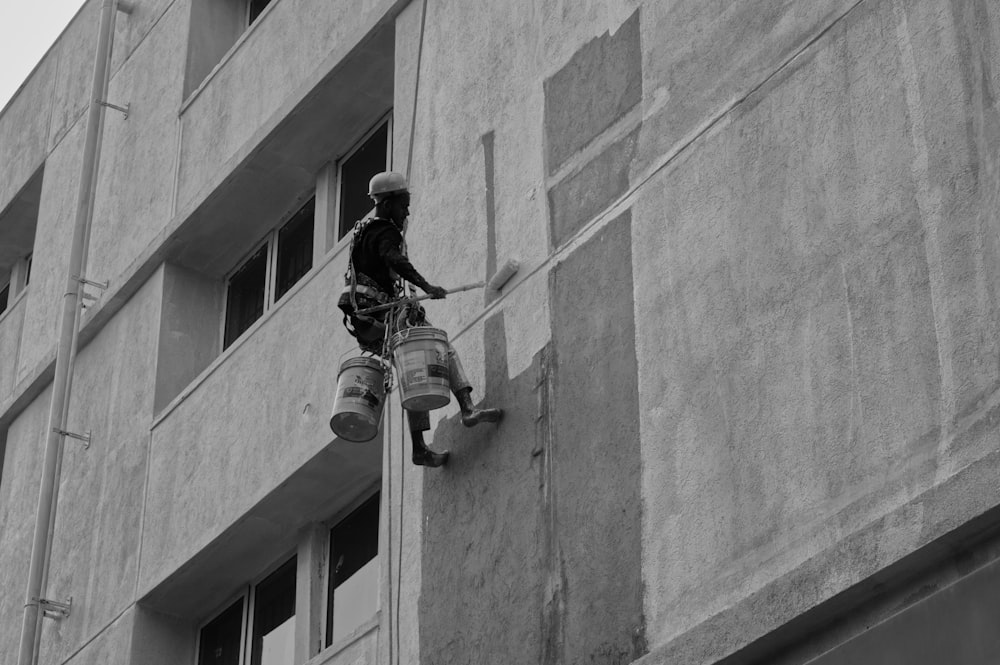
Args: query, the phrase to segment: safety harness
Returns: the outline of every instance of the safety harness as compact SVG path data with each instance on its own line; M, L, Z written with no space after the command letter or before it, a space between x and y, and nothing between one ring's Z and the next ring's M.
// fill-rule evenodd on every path
M350 313L345 312L343 322L348 332L360 342L362 342L353 323L352 318L373 327L385 329L385 325L382 321L374 317L358 313L359 309L357 297L361 296L381 304L388 304L393 302L397 299L384 292L373 279L355 269L353 261L355 249L368 225L373 221L373 217L369 216L357 221L353 228L351 242L349 250L347 270L345 274L345 286L341 293L341 301L346 295L350 304Z

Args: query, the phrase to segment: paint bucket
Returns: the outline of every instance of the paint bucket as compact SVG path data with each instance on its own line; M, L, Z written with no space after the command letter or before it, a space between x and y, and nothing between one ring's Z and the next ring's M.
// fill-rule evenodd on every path
M378 433L385 397L384 370L380 359L369 357L356 357L346 360L340 367L333 413L330 419L330 427L339 438L354 442L364 442L373 439Z
M446 406L450 401L449 369L450 365L450 349L446 331L429 327L418 327L400 330L392 338L393 358L400 386L402 408L412 411L428 411Z

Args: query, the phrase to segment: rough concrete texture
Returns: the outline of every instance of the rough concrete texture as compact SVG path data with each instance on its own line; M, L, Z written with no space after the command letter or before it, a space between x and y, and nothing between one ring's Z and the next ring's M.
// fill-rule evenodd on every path
M114 50L112 56L112 72L118 72L128 60L152 33L164 29L160 22L168 11L179 11L186 16L190 9L190 0L143 0L133 4L132 10L129 14L119 13L116 20L114 43ZM175 103L179 103L180 99L169 99L169 104L172 108ZM178 50L183 51L184 47L179 45ZM183 37L183 30L178 36Z
M71 403L67 425L70 431L92 431L92 442L88 449L73 440L66 440L49 580L48 592L57 598L74 597L72 617L62 622L45 622L40 662L62 662L134 602L140 557L140 535L153 394L158 314L162 281L159 277L148 282L104 329L101 335L78 353L73 389L76 399Z
M215 365L194 384L189 395L161 416L152 429L146 517L143 527L144 552L139 587L143 595L201 549L333 439L328 427L330 397L335 394L337 361L355 348L341 325L341 314L329 294L341 288L345 256L329 263L247 337L231 346L224 361ZM273 348L296 348L295 354L274 353Z
M397 0L365 0L352 6L350 13L335 3L313 3L308 0L283 0L251 32L184 111L181 120L183 126L177 192L178 208L182 208L211 181L215 172L241 149L275 113L306 92L305 86L314 86L332 64L326 62L332 55L342 59L366 32L369 26L392 7Z
M534 45L542 42L543 27L533 0L517 0L503 4L464 4L444 8L429 2L417 110L418 119L411 180L414 188L409 246L415 261L433 262L432 281L450 286L481 280L488 261L486 213L485 160L482 136L493 130L495 225L495 256L498 267L511 258L519 260L522 268L505 288L508 292L540 266L548 254L548 229L544 180L543 125L524 120L542 116L545 98L540 85L526 85L524 76L542 66ZM397 24L396 104L394 109L395 165L405 170L413 99L416 53L420 32L420 3L411 3ZM454 334L482 312L482 297L478 295L449 302L448 312L435 313L434 321ZM538 332L527 345L511 349L510 366L524 372L550 337L544 327L518 323L508 328ZM444 249L464 258L460 261L437 262L432 259ZM548 306L535 299L531 320L536 322ZM479 26L476 40L464 36L467 26ZM462 93L457 95L451 87L454 81L463 80ZM544 285L533 292L546 294ZM481 338L480 330L467 333Z
M93 81L94 63L100 22L101 0L87 0L44 59L55 61L55 73L48 98L36 100L40 108L46 108L47 120L47 140L42 158L56 148L73 126L86 122L87 107ZM111 74L117 69L112 67Z
M995 629L993 618L1000 614L1000 563L994 562L927 598L843 645L811 661L812 665L847 665L851 663L876 662L892 665L933 665L939 663L962 663L966 665L988 665L1000 661L1000 635Z
M219 282L170 264L163 264L163 294L159 320L159 335L154 406L154 413L158 414L216 358L221 347L219 315L224 305L224 290Z
M638 10L612 35L606 33L581 46L567 64L545 82L545 117L548 170L551 175L573 154L615 123L642 100L642 51L640 41L640 21Z
M177 112L181 94L187 9L184 3L174 3L157 25L157 29L147 36L110 81L108 98L119 105L131 103L128 118L110 108L106 114L98 186L95 197L94 218L103 222L94 226L90 240L89 259L102 273L93 277L101 281L117 279L160 232L173 213L174 171L179 128ZM154 69L162 73L157 76L148 75Z
M0 403L3 403L12 396L17 375L17 361L24 318L25 304L25 298L23 296L9 306L0 319Z
M487 367L484 402L506 408L502 425L466 430L452 417L434 431L434 446L453 451L445 472L424 474L423 585L420 594L420 657L423 662L466 662L470 652L487 662L630 662L645 652L640 566L639 442L634 410L637 390L632 324L632 287L628 255L631 238L627 214L574 254L552 276L554 346L539 353L531 370L508 380L504 320L499 313L488 320L484 329ZM606 304L597 316L593 304L597 299Z
M403 662L468 662L469 652L506 662L626 662L650 648L640 662L708 663L731 657L848 591L882 584L880 575L995 508L1000 395L997 212L1000 207L1000 7L989 0L674 1L514 0L429 4L417 110L411 255L432 281L449 286L477 281L512 257L523 267L486 310L477 292L427 306L434 321L451 333L480 396L509 410L499 428L463 429L453 406L436 416L433 445L453 448L453 463L445 470L417 470L390 447L383 601L378 656L385 663L390 640ZM332 262L197 379L206 355L167 367L183 346L157 308L173 298L147 281L164 259L182 261L218 279L329 160L363 119L330 91L362 70L337 63L397 1L367 0L345 17L335 3L276 2L177 120L188 2L140 0L134 17L120 19L111 100L133 102L134 118L107 115L108 144L94 232L95 276L116 280L92 316L74 419L95 423L96 451L69 450L60 519L54 591L73 588L80 614L46 631L47 653L58 659L96 637L72 662L95 662L120 642L119 630L104 628L137 597L190 568L209 543L237 528L326 444L325 416L336 357L349 347L331 298L344 263ZM52 353L76 191L95 0L91 1L0 119L0 211L45 163L32 284L25 298L15 391L41 393L19 401L10 421L1 486L0 663L15 650L45 415L44 370ZM408 4L394 31L394 166L406 169L422 2ZM138 499L146 471L138 442L151 435L148 500ZM316 98L331 101L331 131L320 137ZM157 422L151 388L161 378L159 405L181 395ZM87 521L82 511L116 502L124 506ZM145 509L141 562L136 537L137 505ZM120 529L120 550L105 534Z
M596 215L605 210L621 196L627 192L630 184L629 173L637 150L638 128L608 147L580 170L553 187L549 192L552 245L559 247Z
M32 263L32 278L26 296L27 300L18 366L18 380L30 374L35 368L53 349L57 341L60 311L67 278L65 267L69 259L73 225L77 203L79 174L84 140L83 124L79 122L49 155L46 161Z
M0 532L3 544L0 569L0 663L16 663L21 624L38 492L38 479L41 471L44 442L43 434L47 416L50 391L44 391L41 396L16 418L8 429L4 461L0 481Z
M637 319L644 453L646 608L652 643L668 642L917 495L989 451L996 434L974 436L971 421L993 422L983 408L996 395L997 369L994 336L997 315L995 215L997 162L995 156L997 108L988 102L999 81L984 63L995 59L996 11L980 3L957 13L936 3L886 2L862 3L800 58L700 139L644 191L635 212L637 311L650 313ZM882 566L926 539L927 516L916 513L882 533ZM853 555L830 562L841 572L830 577L821 597L859 581L853 572L866 567ZM993 53L991 58L941 58L962 51ZM988 29L968 30L966 10ZM773 612L793 597L774 597ZM961 458L952 447L969 437ZM748 621L744 639L760 636Z
M174 617L163 615L137 605L134 610L134 625L131 637L131 651L129 663L148 665L169 665L192 662L195 643L193 636L194 630L189 622Z
M466 663L470 653L483 663L520 662L541 662L542 616L546 578L543 454L547 447L548 415L544 409L548 387L548 353L539 353L532 369L508 381L503 343L504 327L502 315L495 315L486 323L487 342L494 351L488 359L486 401L503 405L507 410L500 426L485 425L469 431L454 417L434 429L434 447L451 450L451 458L445 470L423 473L423 498L421 562L423 585L419 592L419 662Z
M551 271L552 330L556 363L551 421L553 438L550 464L554 538L552 558L557 567L549 571L556 588L546 613L558 628L556 635L546 635L555 651L553 662L629 663L646 652L641 565L642 515L637 369L636 364L630 214L620 215Z
M65 660L56 661L52 660L48 661L41 660L44 656L39 657L41 662L58 662L67 665L128 665L137 662L131 659L131 651L135 613L134 608L130 608L93 634L93 639Z
M751 92L797 53L811 53L811 42L844 13L859 4L856 0L826 0L801 5L775 0L752 0L733 4L720 0L681 0L666 6L650 2L643 5L642 33L644 73L643 132L640 157L634 168L643 172L665 162L682 146Z
M47 106L44 102L52 93L51 86L56 64L50 57L41 62L36 70L36 75L26 81L20 92L10 101L0 114L0 152L3 156L3 162L0 166L0 210L4 210L45 160L48 132L46 115L38 110Z

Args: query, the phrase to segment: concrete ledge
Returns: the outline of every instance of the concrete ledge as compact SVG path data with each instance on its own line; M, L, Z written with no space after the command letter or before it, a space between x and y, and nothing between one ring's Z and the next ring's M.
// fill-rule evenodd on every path
M307 108L316 113L323 108L318 102L324 87L330 88L330 81L343 74L343 70L366 48L370 47L373 36L389 34L380 32L392 23L404 4L403 0L396 0L389 4L387 12L352 44L346 44L317 66L308 81L264 122L248 140L208 178L199 192L181 206L146 247L126 269L109 280L109 287L83 315L80 326L79 349L83 349L156 271L161 263L170 260L202 272L216 257L199 257L192 266L187 257L205 239L199 228L214 203L218 204L219 193L232 185L234 174L247 169L267 150L286 141L297 116ZM0 428L5 428L44 391L54 376L55 350L54 345L28 376L16 385L9 398L0 403ZM219 277L230 264L225 264L217 270ZM219 233L209 240L218 240Z
M867 603L898 590L938 566L1000 535L1000 488L995 481L1000 475L1000 450L983 457L899 508L844 538L833 547L805 561L799 567L666 644L652 648L649 654L634 662L638 665L656 665L669 663L742 665L765 661L854 612ZM880 569L876 558L858 555L877 551L889 527L918 505L926 519L915 551ZM844 567L838 564L846 558L859 562L846 584L831 578ZM909 605L921 598L906 596ZM830 589L839 586L840 590L830 594Z
M337 441L320 451L259 502L220 533L210 535L204 544L195 544L189 548L194 554L184 562L159 562L156 569L144 573L137 596L144 607L169 615L190 619L202 616L284 554L294 551L301 530L312 524L319 524L342 509L354 498L380 481L382 442L381 437L360 448Z

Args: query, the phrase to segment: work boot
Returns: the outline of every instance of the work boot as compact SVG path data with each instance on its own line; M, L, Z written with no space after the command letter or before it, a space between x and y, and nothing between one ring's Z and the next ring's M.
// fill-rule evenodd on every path
M412 455L411 460L414 465L430 467L435 468L443 466L447 461L449 457L449 451L438 453L429 449L423 441L422 432L418 431L411 431L412 447Z
M469 427L473 427L481 423L488 422L498 422L501 418L503 413L501 409L494 408L484 409L476 409L473 404L471 396L471 388L465 388L455 393L461 410L462 416L461 420L464 426Z

